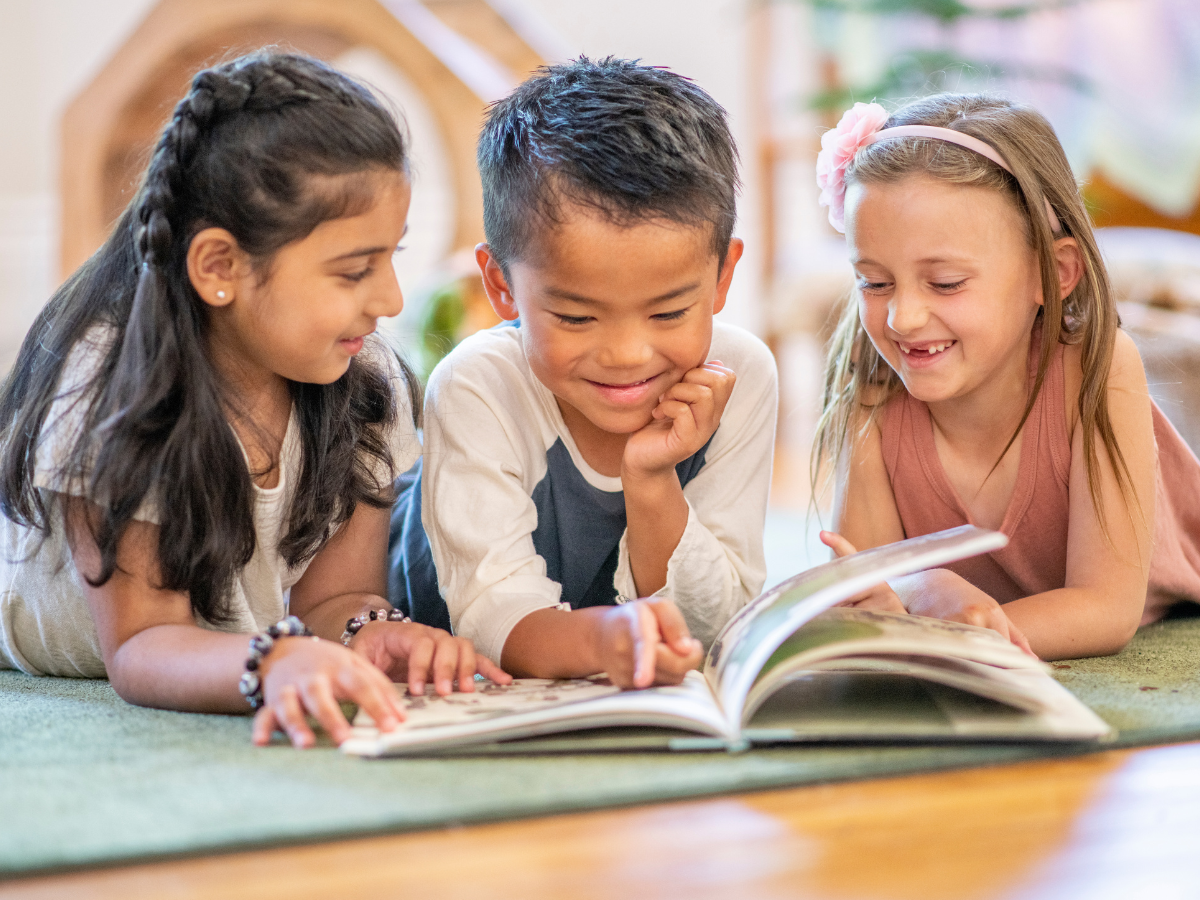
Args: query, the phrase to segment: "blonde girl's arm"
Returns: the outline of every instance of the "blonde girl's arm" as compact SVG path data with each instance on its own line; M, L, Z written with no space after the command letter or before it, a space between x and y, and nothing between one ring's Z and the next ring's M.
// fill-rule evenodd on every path
M386 556L390 508L374 508L360 502L351 517L318 552L291 591L289 612L301 618L318 636L339 642L349 619L374 610L390 608L386 598ZM407 681L411 693L422 694L428 680L442 696L452 691L456 679L461 691L473 691L476 672L503 684L512 680L489 659L476 654L471 640L452 636L443 630L414 623L370 621L351 638L349 646L391 678Z
M248 654L248 635L211 631L197 626L186 593L158 588L158 526L136 520L129 525L118 545L117 566L111 578L100 587L84 583L84 591L97 632L109 680L120 696L136 705L195 712L242 713L250 709L237 688ZM255 723L255 742L266 743L277 723L298 747L311 745L315 739L306 717L313 715L337 743L349 735L349 728L338 702L351 699L367 710L388 731L404 717L385 675L360 656L333 642L289 636L278 640L259 666L265 702ZM100 573L101 557L88 523L97 510L79 498L64 498L67 537L76 567L84 578Z
M838 533L821 535L821 539L838 556L902 540L905 535L883 458L881 432L873 424L838 462L834 520ZM934 569L892 580L848 601L846 605L896 612L907 611L914 614L960 621L995 630L1026 652L1032 652L1025 637L994 599L947 569ZM852 422L851 436L861 433L861 424Z
M1153 435L1151 406L1140 356L1128 335L1118 330L1108 382L1107 401L1114 434L1130 471L1132 498L1121 491L1112 462L1097 436L1097 451L1100 467L1101 509L1093 504L1088 483L1081 424L1075 423L1071 440L1072 456L1069 486L1070 507L1065 588L1012 601L1003 608L1028 638L1036 654L1044 659L1074 658L1116 653L1131 639L1141 619L1146 596L1155 517L1156 451ZM1066 358L1068 376L1067 409L1075 409L1080 379L1079 347L1068 347ZM1108 536L1101 526L1101 512Z
M852 422L846 449L836 463L835 482L834 532L822 531L819 538L838 557L850 555L858 550L893 542L904 538L903 531L882 456L882 443L878 428L873 425L863 434L861 422ZM905 608L891 584L884 582L838 605L904 614ZM846 536L851 534L860 544Z
M902 540L905 536L889 478L884 462L881 432L874 422L863 429L864 412L852 419L848 428L846 445L836 462L833 519L834 531L855 548L863 550Z

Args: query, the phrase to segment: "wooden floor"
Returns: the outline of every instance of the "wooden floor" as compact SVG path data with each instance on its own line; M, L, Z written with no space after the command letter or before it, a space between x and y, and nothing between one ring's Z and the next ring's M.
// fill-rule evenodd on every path
M1200 897L1200 743L958 772L765 792L747 795L186 860L0 884L0 900L69 897L132 900L212 897L233 900L413 897L540 900L544 898L812 898L818 900L987 900L991 898L1045 898L1181 900Z

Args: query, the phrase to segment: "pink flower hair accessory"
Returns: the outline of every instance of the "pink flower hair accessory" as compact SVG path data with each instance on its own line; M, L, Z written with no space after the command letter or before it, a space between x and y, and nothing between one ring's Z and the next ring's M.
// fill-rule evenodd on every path
M818 203L829 207L829 223L840 233L844 233L845 173L858 151L862 148L878 141L910 137L942 140L964 147L989 159L1010 174L1015 174L1001 154L984 141L967 134L939 126L910 125L882 128L889 114L878 104L857 103L842 116L836 127L822 135L822 149L817 157L816 176L821 192ZM1042 197L1050 230L1055 234L1061 233L1061 225L1048 198Z
M845 172L856 154L861 147L873 142L874 135L882 128L888 117L887 111L877 103L865 104L860 102L844 113L836 127L826 132L821 139L822 148L817 159L816 173L817 183L821 190L819 201L820 205L829 207L829 222L840 233L844 233Z

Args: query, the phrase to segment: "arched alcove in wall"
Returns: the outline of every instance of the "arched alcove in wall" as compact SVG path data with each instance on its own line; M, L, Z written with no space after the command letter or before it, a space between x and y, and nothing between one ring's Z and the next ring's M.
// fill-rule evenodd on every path
M212 0L162 0L85 90L69 106L63 116L61 265L65 276L99 247L130 197L157 134L197 68L264 45L277 45L332 61L361 50L395 70L409 88L418 92L438 133L438 167L448 183L452 210L445 225L449 251L471 247L482 238L480 191L475 164L475 141L485 103L503 94L541 60L536 52L486 0L391 0L385 4L374 0Z

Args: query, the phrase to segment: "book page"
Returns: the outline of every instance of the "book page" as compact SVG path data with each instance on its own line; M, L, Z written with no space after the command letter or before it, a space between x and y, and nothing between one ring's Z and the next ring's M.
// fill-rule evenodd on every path
M912 676L971 692L1030 712L1044 708L1046 702L1037 688L1050 682L1046 665L1016 648L1012 643L990 629L924 617L836 607L817 616L784 641L763 666L747 698L743 712L743 721L751 717L759 705L796 671L878 672ZM1012 672L1030 670L1042 676L1034 679L1014 678Z
M669 727L733 741L737 736L726 732L725 722L701 673L689 671L682 685L623 691L601 676L576 680L517 679L506 687L483 681L475 692L405 697L406 720L393 732L381 733L364 713L355 718L352 736L342 744L343 751L354 755L379 756L413 753L583 729L636 725Z
M603 675L577 679L515 679L510 685L500 685L484 679L477 679L475 691L467 693L457 691L445 696L437 695L428 685L424 695L412 695L402 685L395 685L398 691L403 691L402 702L405 713L404 729L414 730L455 725L464 725L527 712L544 710L563 705L619 693L620 689ZM360 711L354 722L354 726L373 727L374 723L365 712Z
M1039 710L1029 711L924 679L871 671L797 672L766 699L743 730L743 737L754 742L867 741L932 740L1093 740L1112 735L1112 729L1057 682L1034 670L1010 670L1010 678L1047 679L1049 684L1037 689L1046 704Z
M744 702L759 672L779 646L802 625L824 611L888 579L1001 548L1008 543L1005 535L967 525L869 550L821 565L795 576L748 604L725 626L710 649L704 669L719 704L732 726L741 723Z

